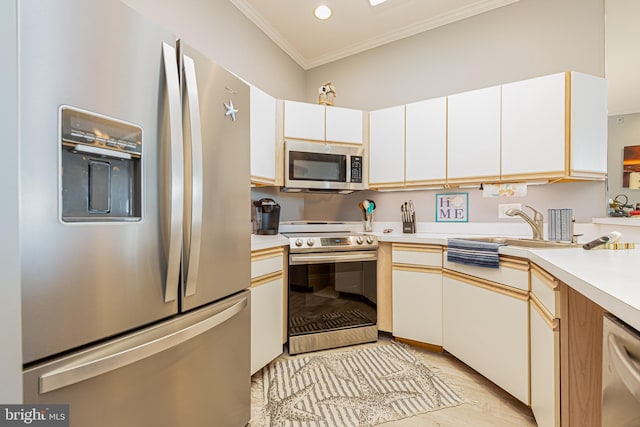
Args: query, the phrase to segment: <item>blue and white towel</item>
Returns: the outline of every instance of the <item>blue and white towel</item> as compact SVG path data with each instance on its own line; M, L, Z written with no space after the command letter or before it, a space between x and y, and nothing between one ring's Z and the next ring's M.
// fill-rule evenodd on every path
M499 268L499 259L498 248L505 244L499 243L486 242L461 239L448 239L447 261L469 265L491 268Z

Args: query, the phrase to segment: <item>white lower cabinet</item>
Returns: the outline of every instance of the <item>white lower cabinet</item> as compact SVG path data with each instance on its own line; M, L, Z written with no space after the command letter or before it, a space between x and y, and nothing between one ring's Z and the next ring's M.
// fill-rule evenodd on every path
M559 320L550 317L533 298L530 302L531 360L531 407L539 427L560 427L560 345Z
M393 244L392 251L392 291L393 335L397 338L401 338L442 347L442 246L429 245Z
M284 252L281 248L252 252L251 308L251 374L253 374L283 353L284 286L283 265Z
M392 270L393 296L393 336L440 346L442 345L442 278L441 271L433 272L419 268L401 267L394 266Z
M443 279L443 343L446 350L524 403L529 405L529 349L528 292L478 279L460 273L445 271Z
M539 427L560 427L561 423L560 396L561 391L560 375L561 371L560 350L560 333L561 311L559 281L554 277L536 265L532 265L530 274L531 280L530 310L531 398L531 407Z
M283 281L281 276L258 286L251 288L251 374L256 372L281 354L283 349L282 344L283 288Z

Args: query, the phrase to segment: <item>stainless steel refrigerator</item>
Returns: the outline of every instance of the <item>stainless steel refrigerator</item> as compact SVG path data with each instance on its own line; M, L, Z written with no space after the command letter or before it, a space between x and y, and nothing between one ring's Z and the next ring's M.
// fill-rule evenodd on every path
M249 421L250 405L250 282L249 137L249 86L163 29L150 22L119 1L58 0L54 2L23 0L18 2L20 154L20 213L24 378L24 403L70 403L70 426L243 426Z

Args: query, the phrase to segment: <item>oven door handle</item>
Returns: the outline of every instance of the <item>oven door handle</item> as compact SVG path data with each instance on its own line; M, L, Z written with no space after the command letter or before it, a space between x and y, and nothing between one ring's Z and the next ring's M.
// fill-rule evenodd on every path
M367 251L368 252L348 252L324 254L313 253L301 254L290 254L289 260L290 265L316 264L327 263L341 263L350 262L373 261L377 260L377 254L375 251L371 252Z

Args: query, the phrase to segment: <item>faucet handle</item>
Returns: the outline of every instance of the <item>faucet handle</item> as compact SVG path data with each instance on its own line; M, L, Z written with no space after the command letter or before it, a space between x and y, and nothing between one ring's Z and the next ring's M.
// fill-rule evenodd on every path
M534 220L539 220L543 219L543 214L535 209L531 206L530 205L526 205L524 206L530 209L534 212Z

